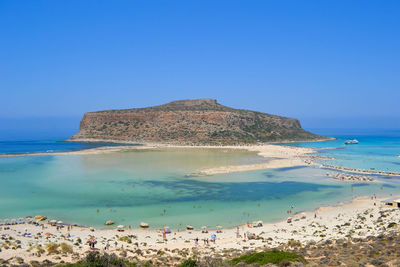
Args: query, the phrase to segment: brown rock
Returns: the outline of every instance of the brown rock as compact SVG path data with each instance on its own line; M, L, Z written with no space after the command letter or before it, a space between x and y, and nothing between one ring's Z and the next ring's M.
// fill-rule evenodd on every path
M189 144L226 144L253 143L269 141L298 140L308 140L321 139L321 137L308 132L302 129L299 121L295 119L246 110L235 109L218 104L215 99L199 99L195 100L188 100L174 101L170 103L154 107L120 110L111 110L86 113L81 121L79 132L70 138L73 140L99 140L126 141L142 143L147 142Z

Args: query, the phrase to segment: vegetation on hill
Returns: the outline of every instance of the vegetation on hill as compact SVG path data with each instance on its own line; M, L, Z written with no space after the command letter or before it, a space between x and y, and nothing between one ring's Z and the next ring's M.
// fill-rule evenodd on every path
M239 262L243 262L247 264L251 264L256 263L263 265L270 263L277 264L286 263L284 262L289 262L286 266L290 266L290 262L296 262L295 261L306 263L306 261L303 256L298 255L294 253L282 251L275 249L272 250L245 255L232 259L232 263L234 264L238 264Z
M235 109L221 105L212 99L198 99L196 100L188 100L176 101L163 105L146 108L102 111L86 113L81 122L79 132L70 139L73 140L101 140L128 141L141 143L150 142L201 145L216 145L252 144L261 142L282 141L297 141L314 140L324 138L303 130L298 120L254 111Z

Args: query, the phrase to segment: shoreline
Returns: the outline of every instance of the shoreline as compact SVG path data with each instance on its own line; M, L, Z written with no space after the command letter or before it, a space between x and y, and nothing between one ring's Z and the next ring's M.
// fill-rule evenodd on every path
M284 220L263 224L260 228L247 224L242 224L235 228L221 229L221 233L216 232L215 229L207 229L207 233L202 233L203 230L179 231L173 230L167 234L164 241L161 229L142 229L138 228L126 229L122 232L112 229L97 229L85 226L74 226L71 230L66 223L60 228L41 221L38 227L32 224L0 225L1 233L12 238L7 246L11 248L0 251L0 258L9 259L15 257L21 257L25 260L45 260L74 262L79 259L69 255L56 256L49 254L40 256L27 250L38 245L44 249L46 244L64 242L73 247L74 251L83 256L86 252L91 251L86 243L89 238L93 238L97 240L96 248L106 253L105 248L108 242L110 246L109 252L116 252L126 251L128 256L137 256L141 261L159 255L160 251L167 251L172 256L180 257L181 251L186 251L189 256L196 250L198 254L219 253L228 250L233 250L243 252L281 246L293 240L302 244L308 244L312 242L325 242L325 240L337 240L345 238L350 232L353 237L377 236L386 231L380 226L388 224L400 216L400 210L384 205L381 201L389 197L372 198L365 196L355 197L351 202L318 207L312 211L300 211L291 215L292 219L291 224ZM209 239L211 234L217 234L216 242L207 244L203 239ZM146 250L148 255L137 255L137 249ZM11 249L17 239L20 248ZM200 241L197 245L195 241L197 237ZM341 225L338 231L337 225ZM123 240L131 240L130 243Z
M196 146L186 145L180 145L153 143L139 144L135 143L135 145L113 146L106 146L75 151L57 152L43 152L35 153L13 154L4 154L0 155L0 158L32 156L49 156L72 155L88 155L121 152L136 150L155 149L167 149L171 148L176 149L221 149L246 150L250 152L255 152L257 155L270 160L262 163L223 166L207 169L201 169L193 173L187 175L190 176L200 176L227 173L236 172L240 172L256 170L288 167L303 166L310 165L303 159L308 154L316 153L315 149L287 146L280 144L248 145L223 146L213 145Z
M60 142L76 142L97 143L104 143L125 144L157 144L166 145L187 146L208 146L206 145L200 145L192 144L194 145L186 144L172 143L152 142L134 141L124 140L106 139L84 138L79 138L75 139L67 139ZM337 138L331 137L327 137L318 139L310 140L305 140L283 141L274 141L262 143L247 144L243 144L241 145L248 146L267 144L271 144L290 143L313 142L319 142L337 140ZM209 145L212 146L214 145Z
M366 174L372 175L389 176L400 177L400 173L394 172L379 171L379 170L376 171L364 169L360 169L343 167L330 165L324 164L319 164L320 169L321 168L333 170L337 170L349 173Z
M121 253L136 260L146 261L163 255L180 260L197 255L215 255L231 251L239 253L283 246L291 242L298 242L302 244L322 243L328 240L335 240L344 239L349 237L360 238L367 236L377 236L387 231L382 226L398 220L400 210L382 204L381 201L390 197L388 193L386 197L372 198L368 196L359 196L346 202L335 203L331 205L322 205L315 209L288 214L293 220L289 223L285 219L263 224L261 227L253 227L255 223L241 224L236 227L222 229L221 234L212 228L207 228L207 234L198 229L189 231L172 229L172 233L166 234L165 240L161 229L154 228L142 229L138 225L132 229L125 227L123 231L118 231L116 227L112 229L95 228L88 226L74 226L70 229L70 224L62 224L58 226L52 226L46 222L39 222L38 226L26 223L11 225L3 225L0 220L0 228L3 239L0 239L0 258L11 259L18 257L28 261L38 261L49 260L55 262L74 262L91 250L87 244L90 238L96 239L96 250L109 253ZM253 152L260 156L270 160L264 163L241 165L220 166L215 168L203 169L193 175L208 175L282 167L314 165L320 168L325 167L315 162L320 158L312 154L317 151L312 148L307 148L287 146L281 143L247 146L199 146L163 144L146 144L131 146L108 146L69 152L38 153L34 155L75 155L98 154L147 149L187 148L194 149L238 149ZM65 243L73 248L74 253L60 253L56 255L34 252L37 247L44 249L49 244L60 244ZM210 239L211 233L216 235L216 243L206 241ZM107 243L111 248L105 250ZM197 244L195 238L200 240Z
M201 169L195 172L187 174L187 177L198 177L219 174L223 174L235 172L241 172L257 170L268 169L313 165L323 169L336 170L351 173L386 176L400 177L400 173L387 171L360 169L336 166L315 162L320 159L324 159L324 156L317 156L318 150L311 147L304 147L288 146L281 142L252 145L182 145L159 143L141 143L126 141L119 144L125 144L120 146L104 146L73 151L57 152L42 152L32 153L10 154L0 154L0 158L34 156L51 156L74 155L87 155L124 152L135 150L179 148L190 149L221 149L244 150L251 152L256 152L258 156L269 159L267 162L252 164L234 165L222 166L205 169ZM118 143L114 140L92 139L80 139L71 141L66 140L62 142L93 142ZM316 140L306 142L317 142L326 140Z

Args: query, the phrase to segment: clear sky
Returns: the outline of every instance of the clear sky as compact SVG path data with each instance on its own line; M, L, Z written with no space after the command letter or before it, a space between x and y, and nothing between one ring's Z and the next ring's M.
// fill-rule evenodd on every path
M0 130L17 126L28 119L33 127L42 123L64 119L68 127L77 127L83 112L109 109L151 106L179 99L204 98L216 98L220 103L230 106L298 118L306 128L347 127L367 127L400 128L400 1L335 0L319 1L267 1L166 1L71 1L30 1L0 0Z

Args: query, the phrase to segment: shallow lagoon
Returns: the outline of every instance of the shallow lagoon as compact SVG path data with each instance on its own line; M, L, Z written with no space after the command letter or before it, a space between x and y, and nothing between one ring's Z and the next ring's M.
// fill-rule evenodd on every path
M118 224L132 225L136 228L140 221L148 222L153 229L167 225L173 228L184 228L188 223L197 227L204 225L211 227L218 225L229 227L259 219L270 222L286 218L288 209L293 205L296 212L315 209L319 206L333 204L342 201L350 201L352 197L360 195L400 193L400 185L396 179L387 180L382 184L353 185L326 178L324 170L310 167L299 167L225 174L202 177L184 177L189 173L195 172L201 169L224 165L257 163L268 160L248 151L234 151L227 149L191 149L161 149L91 155L34 156L7 158L0 158L0 218L14 218L40 214L67 222L98 226L102 226L106 220L112 219Z

